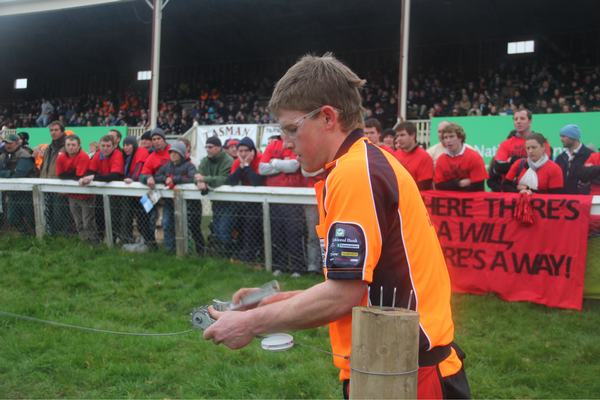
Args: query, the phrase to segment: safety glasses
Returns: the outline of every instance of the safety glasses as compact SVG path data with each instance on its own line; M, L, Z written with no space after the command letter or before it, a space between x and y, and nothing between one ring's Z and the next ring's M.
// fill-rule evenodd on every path
M323 107L321 107L305 115L293 120L280 125L280 129L282 133L288 136L293 140L297 136L300 129L306 121L309 118L313 116L322 111ZM339 113L342 113L342 110L337 109L333 109Z

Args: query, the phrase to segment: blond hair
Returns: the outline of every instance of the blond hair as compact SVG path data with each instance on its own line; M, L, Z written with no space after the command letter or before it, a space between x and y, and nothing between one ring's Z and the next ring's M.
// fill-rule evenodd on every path
M450 123L444 127L441 132L442 134L442 139L444 133L455 133L462 143L465 143L466 138L466 134L461 126L457 124L451 123Z
M317 57L313 55L305 55L293 66L286 73L276 85L271 99L269 103L269 108L273 115L277 117L280 110L287 110L302 111L308 113L326 105L342 110L339 117L341 129L347 133L364 126L362 115L363 109L359 88L365 84L365 80L361 79L345 65L334 57L332 53L327 53L322 57Z

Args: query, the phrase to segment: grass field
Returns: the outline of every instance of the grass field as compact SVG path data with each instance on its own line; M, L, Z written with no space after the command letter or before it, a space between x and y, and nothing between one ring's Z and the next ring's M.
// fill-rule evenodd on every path
M243 350L235 351L204 341L197 331L177 336L159 337L122 336L84 331L0 316L0 398L341 398L340 384L330 356L308 349L296 347L286 352L273 353L262 350L258 339ZM262 285L272 279L271 274L221 260L190 258L180 260L167 253L129 254L99 246L91 247L73 239L48 239L41 242L31 238L1 237L0 242L0 311L68 324L106 330L143 333L168 333L190 330L189 315L193 308L210 303L214 297L227 301L237 288ZM466 367L474 398L600 398L600 347L598 343L600 323L600 301L585 301L582 312L554 309L528 303L507 303L493 296L455 295L452 299L457 343L467 352ZM292 333L297 342L329 350L328 329L324 328ZM309 276L296 279L284 276L279 278L283 290L302 289L321 281L322 277Z

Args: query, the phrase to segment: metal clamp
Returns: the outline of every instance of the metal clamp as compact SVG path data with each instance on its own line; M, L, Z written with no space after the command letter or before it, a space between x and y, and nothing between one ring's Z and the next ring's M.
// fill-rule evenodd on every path
M213 308L217 311L223 312L224 311L231 311L239 309L239 308L259 303L263 299L278 293L280 292L280 285L278 281L274 280L260 287L259 290L254 291L242 296L239 303L233 305L232 301L224 302L217 300L213 300Z
M204 306L193 310L194 311L190 314L191 318L190 322L192 323L195 329L202 331L206 329L212 325L216 320L211 317L208 311L208 306Z

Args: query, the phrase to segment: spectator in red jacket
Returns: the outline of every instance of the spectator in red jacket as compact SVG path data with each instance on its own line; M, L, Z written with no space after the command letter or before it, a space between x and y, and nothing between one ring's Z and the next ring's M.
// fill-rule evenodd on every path
M478 191L484 191L484 183L488 176L483 159L477 152L465 146L466 135L461 126L451 123L443 128L442 133L444 144L446 148L446 152L439 157L435 169L434 178L435 188L438 190L461 191L469 192Z
M56 173L60 179L76 180L77 181L83 177L89 169L90 160L88 156L81 148L81 141L79 137L75 135L66 137L65 152L60 154L57 160ZM94 211L94 195L76 194L68 194L70 211L75 222L77 231L81 239L93 243L98 242L98 235Z
M546 140L544 136L538 133L531 133L525 140L526 151L529 156L513 163L503 182L502 189L505 192L512 192L532 194L533 192L540 193L563 194L563 170L546 155Z
M368 118L370 119L365 120L365 127L363 131L365 136L374 144L379 147L387 151L391 154L394 154L394 150L386 145L382 144L380 146L380 138L382 130L381 123L377 119L373 118Z
M235 213L240 216L240 221L236 225L240 226L241 236L241 248L238 256L241 261L247 263L261 262L263 260L257 260L257 256L260 252L263 246L262 233L262 206L260 203L248 202L239 202ZM231 173L227 180L227 185L264 186L266 177L259 174L259 166L261 159L257 152L254 142L248 137L243 137L237 145L237 157L232 166Z
M123 179L124 162L122 152L116 149L112 136L106 135L100 139L100 152L96 153L90 162L89 169L85 176L79 179L79 184L83 186L95 181L104 182L119 181ZM111 196L111 219L113 231L113 240L116 241L120 236L120 221L118 217L118 212L121 208L122 197ZM103 196L96 196L95 202L96 214L96 224L100 232L101 240L105 230Z
M299 277L304 270L304 259L300 245L304 226L302 205L290 204L272 204L270 208L271 216L272 247L274 275L277 276L291 269L293 277ZM300 169L300 164L290 149L283 150L283 141L279 138L267 146L260 160L259 169L261 175L267 176L266 181L267 186L303 187Z
M416 140L416 127L414 123L405 121L395 127L397 141L400 147L396 151L394 155L411 175L418 186L419 190L429 190L432 188L433 176L433 161L431 157L419 144Z
M119 217L121 228L121 238L124 243L134 243L135 241L133 234L133 219L136 217L138 230L146 242L153 240L154 236L154 230L148 230L149 220L148 215L140 202L140 198L132 196L121 197L121 207L117 212ZM124 167L123 174L125 183L130 184L138 181L142 170L146 160L149 156L148 151L143 147L138 147L138 143L136 137L132 136L126 136L123 140L123 147Z
M139 177L140 182L147 185L150 189L154 189L156 184L153 175L155 175L162 166L170 161L170 157L169 153L170 147L167 143L164 132L161 128L155 128L151 133L151 139L154 151L149 156L143 166L141 175ZM145 226L141 229L154 231L158 217L158 207L154 206L149 213L148 226ZM150 249L155 250L157 249L156 240L153 234L151 238L146 239L146 243Z

